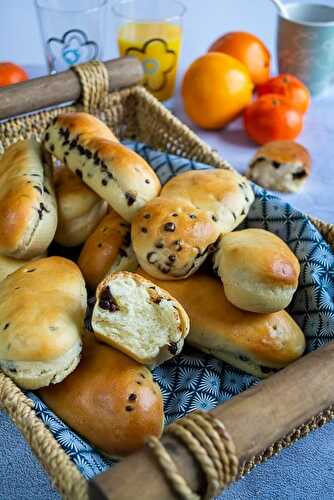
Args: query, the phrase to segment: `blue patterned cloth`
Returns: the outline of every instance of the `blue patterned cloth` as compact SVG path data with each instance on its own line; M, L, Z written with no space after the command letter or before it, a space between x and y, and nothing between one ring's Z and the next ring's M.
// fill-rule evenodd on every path
M301 273L299 287L288 310L306 334L307 351L312 351L330 340L334 339L334 253L319 232L306 216L279 198L254 185L255 199L247 218L240 228L250 227L263 228L280 236L297 256L301 266ZM166 424L196 409L209 410L258 382L256 378L212 357L186 347L182 354L156 368L153 372L154 377L160 386L164 400ZM34 393L27 394L34 400L36 412L86 478L90 478L111 466L113 462L100 454L56 417ZM133 149L145 159L156 172L162 183L167 182L171 177L187 170L208 169L213 168L207 165L153 150L143 144L126 141L126 145Z

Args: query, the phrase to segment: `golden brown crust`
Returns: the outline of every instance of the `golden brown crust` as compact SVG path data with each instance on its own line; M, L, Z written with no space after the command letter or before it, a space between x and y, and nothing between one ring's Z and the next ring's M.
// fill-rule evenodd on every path
M101 221L94 231L86 241L79 257L78 264L88 285L94 289L112 268L119 258L120 261L126 259L128 264L136 267L136 260L131 245L131 235L130 237L131 225L115 212L111 210ZM118 266L120 268L121 261Z
M96 447L108 455L121 456L129 454L143 447L147 437L151 435L160 437L163 427L163 404L159 386L153 382L151 374L147 368L118 351L106 345L98 343L92 334L85 334L84 339L84 346L82 359L77 369L60 384L39 391L39 395L50 408L66 423L76 432L92 443Z
M0 161L0 251L3 255L27 258L43 253L52 240L56 230L57 218L54 194L52 187L49 183L49 168L43 164L41 152L39 144L33 140L26 140L15 143L6 150ZM38 234L41 241L33 241L45 220L47 225L47 235Z
M117 138L109 127L92 115L84 112L74 112L72 113L64 113L60 115L54 120L59 126L69 130L70 134L75 136L80 134L84 134L86 140L94 139L96 137L103 139L119 142Z
M233 306L226 298L223 287L218 279L199 272L185 281L164 281L152 279L159 286L164 286L184 307L190 318L190 332L186 341L199 348L203 347L219 354L219 349L238 354L245 354L257 363L279 368L286 365L301 356L305 348L305 339L301 330L288 313L284 311L268 314L259 314L243 311ZM141 274L146 275L141 270Z
M267 159L281 163L298 163L303 166L308 176L311 170L311 158L309 153L307 149L303 146L293 141L285 140L280 141L272 141L259 148L255 156L253 161L258 158L263 157Z
M219 228L205 212L199 210L186 200L174 198L157 197L140 210L133 222L131 232L133 247L141 267L151 275L165 280L174 279L183 279L195 272L209 253L215 249L215 245L220 235Z
M271 285L290 286L297 287L300 270L300 266L298 260L285 242L280 238L271 232L261 229L251 228L227 234L221 240L218 255L221 254L224 260L220 274L224 282L224 265L227 273L231 272L235 272L250 282L259 281Z
M91 233L107 211L108 207L107 203L103 200L64 165L60 165L55 168L54 173L54 182L58 206L58 224L55 239L58 243L64 246L76 246L82 244Z
M212 170L199 170L182 173L172 178L162 189L160 196L184 198L190 202L197 208L206 211L211 218L219 227L221 232L224 233L231 231L241 223L247 215L252 202L254 201L254 195L249 183L246 179L234 171L225 169L216 169Z
M72 261L59 257L50 257L31 262L17 270L0 283L0 360L25 361L50 361L58 358L69 350L79 341L86 308L86 291L84 281L79 269Z
M47 129L44 138L44 147L60 160L84 181L87 185L104 199L121 215L130 222L137 211L148 201L158 195L161 188L160 181L151 167L139 155L107 136L106 130L100 136L99 127L108 128L95 118L90 115L88 127L83 121L82 114L60 114ZM92 121L98 124L90 126Z

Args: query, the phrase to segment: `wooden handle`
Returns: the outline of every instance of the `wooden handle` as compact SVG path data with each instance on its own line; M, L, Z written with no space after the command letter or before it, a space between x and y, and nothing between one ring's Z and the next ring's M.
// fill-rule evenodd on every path
M0 119L7 118L25 113L68 102L78 100L81 94L81 86L77 75L71 69L54 75L34 79L6 87L0 89ZM109 80L109 91L127 87L142 82L144 74L142 65L137 59L130 57L126 57L103 62L108 70Z
M235 443L240 465L264 450L277 440L285 436L295 428L301 425L332 404L334 400L333 390L334 382L334 341L326 346L308 355L261 383L235 397L215 409L212 414L223 422ZM149 450L145 448L125 459L109 470L89 481L89 494L91 500L131 500L138 497L138 491L142 500L175 500L175 496ZM177 465L179 471L185 478L194 491L200 491L204 486L204 479L196 463L183 445L171 437L165 436L161 439Z

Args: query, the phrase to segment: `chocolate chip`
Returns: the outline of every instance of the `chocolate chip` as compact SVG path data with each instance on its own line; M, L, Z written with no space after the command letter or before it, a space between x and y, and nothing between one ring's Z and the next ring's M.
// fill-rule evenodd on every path
M98 166L100 162L100 159L99 158L95 158L94 161L94 165L97 165Z
M211 217L214 222L218 222L218 218L214 215L211 216L213 217Z
M126 251L124 249L120 248L119 251L120 256L124 258L128 257L128 255Z
M81 180L83 177L83 175L81 170L80 169L76 169L75 172L75 173Z
M130 226L130 224L126 222L122 222L121 221L120 226L127 228L131 227Z
M148 231L146 227L142 227L141 230L141 232L145 233L149 232Z
M170 267L159 266L159 270L164 274L168 274L170 271Z
M43 211L47 212L48 213L50 212L44 205L41 201L40 206L39 210L38 208L37 210L39 217L40 221L42 219L43 215Z
M125 408L127 412L130 412L134 410L134 407L130 406L126 406Z
M250 201L248 197L246 195L245 197L245 201L248 202Z
M84 156L85 154L85 148L79 144L78 146L77 144L77 148L79 152L79 154Z
M102 247L102 243L100 243L97 245L99 249L100 248Z
M102 290L99 301L99 307L110 312L114 312L119 310L119 308L113 296L110 291L110 288L107 286Z
M131 393L128 398L129 401L135 401L137 399L137 395L135 393Z
M112 173L108 171L107 173L106 171L106 173L108 177L108 178L113 179L113 177Z
M160 248L164 248L164 244L162 240L158 241L155 243L155 248L162 249Z
M43 192L40 186L35 185L33 186L41 195Z
M125 199L126 197L127 201L128 206L134 205L132 204L136 201L136 197L132 194L128 192L125 193Z
M146 379L146 375L142 373L139 373L140 376L144 379Z
M136 381L136 384L141 385L142 385L142 382L140 381Z
M37 269L34 268L33 269L29 269L25 272L29 273L33 272Z
M54 152L55 146L54 145L50 145L50 149L53 153Z
M178 351L178 344L176 342L172 342L168 344L168 350L172 355L176 355Z
M48 141L50 137L49 133L47 132L45 135L45 141Z
M93 158L92 157L92 152L90 150L86 149L86 157L89 159Z
M292 176L293 179L301 179L306 176L306 173L303 169L302 171L293 173Z
M280 162L276 161L272 161L272 166L276 169L280 168L281 164Z
M108 182L108 180L106 179L102 179L101 183L102 183L103 186L107 186Z
M238 220L237 219L237 217L235 213L235 212L231 211L231 213L233 217L234 221Z
M50 192L46 186L43 186L44 190L44 192L48 194L49 196L50 194Z
M169 259L170 262L175 262L176 258L176 256L174 255L169 255L168 259Z
M145 183L148 184L150 184L150 180L149 179L145 179Z
M164 230L170 232L174 232L176 228L176 225L175 224L171 222L166 222L164 226Z
M55 125L57 122L58 117L56 117L52 120L52 124Z
M66 151L64 154L64 156L68 156L69 155L69 151Z
M4 330L6 330L10 325L9 321L8 323L6 323L3 329Z
M238 356L239 360L240 360L244 362L248 362L249 360L250 359L246 356L244 355L240 355Z
M195 219L198 217L194 214L189 214L189 216L191 219Z
M241 215L243 215L241 216L246 215L246 213L245 209L242 209L240 216Z
M77 144L77 140L75 139L73 139L70 144L69 147L71 149L72 149L76 148Z
M157 263L158 257L156 252L149 252L147 255L147 260L150 264L154 264L156 261Z
M150 219L151 215L148 213L144 215L145 220L146 219Z
M65 139L62 144L64 146L65 146L69 145L70 141Z
M173 213L172 216L172 217L176 217L179 215L177 213Z

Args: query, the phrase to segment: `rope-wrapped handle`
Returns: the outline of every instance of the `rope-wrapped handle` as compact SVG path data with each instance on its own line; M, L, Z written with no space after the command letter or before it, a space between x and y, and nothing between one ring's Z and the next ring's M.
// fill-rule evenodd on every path
M234 444L230 436L221 422L209 414L202 412L195 412L170 425L166 433L177 437L188 449L199 464L206 478L207 487L204 499L208 500L219 494L219 492L235 480L238 474L238 461ZM184 500L197 500L201 498L197 493L193 492L179 472L169 453L160 441L154 437L150 437L146 442L154 454L167 479L178 496Z
M109 88L109 78L106 66L101 61L95 60L87 63L77 65L72 68L77 74L81 83L82 93L81 99L82 101L84 111L89 112L100 108L105 98L108 94Z

